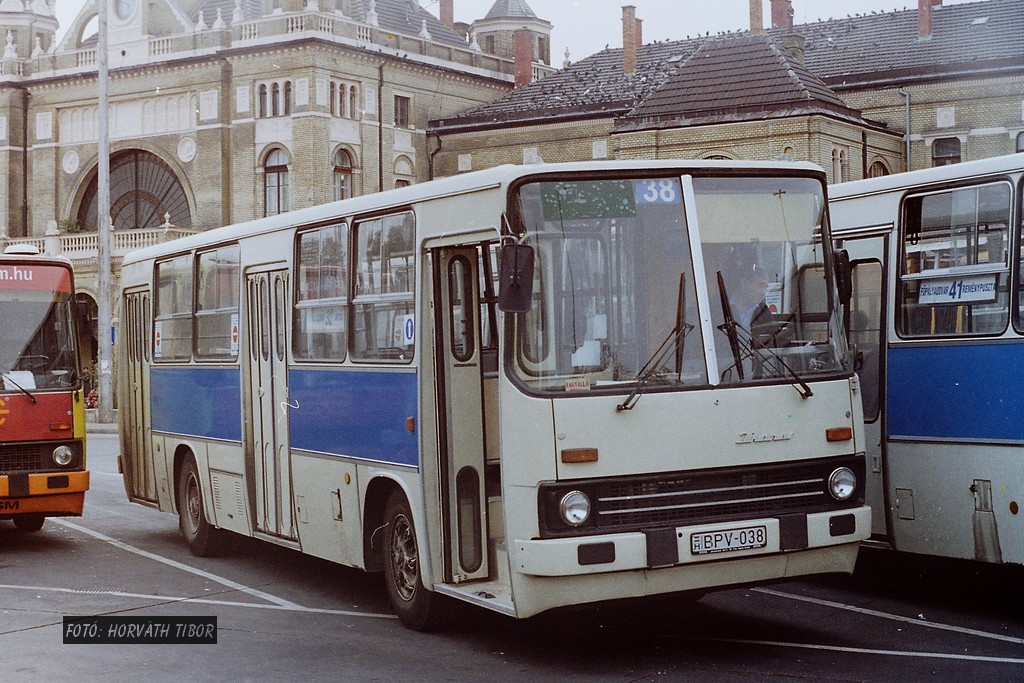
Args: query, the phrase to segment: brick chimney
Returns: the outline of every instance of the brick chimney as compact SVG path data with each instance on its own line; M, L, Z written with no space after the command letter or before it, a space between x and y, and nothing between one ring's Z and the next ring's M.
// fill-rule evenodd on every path
M532 82L533 42L533 32L524 27L516 30L513 35L514 63L515 87L522 87Z
M750 20L750 32L753 34L760 34L763 30L763 13L762 0L750 0L749 10Z
M933 14L932 7L937 6L941 6L943 0L919 0L918 13L918 26L920 39L929 39L932 35Z
M771 4L771 19L773 28L784 28L791 29L793 25L793 19L794 13L791 0L770 0Z
M450 28L454 26L454 0L440 0L439 11L439 18L442 24Z
M792 32L781 35L781 41L784 51L798 63L802 66L805 62L805 48L806 40L802 35Z
M631 74L636 71L637 55L637 34L638 24L635 13L635 6L627 5L622 7L623 45L623 68L625 74Z

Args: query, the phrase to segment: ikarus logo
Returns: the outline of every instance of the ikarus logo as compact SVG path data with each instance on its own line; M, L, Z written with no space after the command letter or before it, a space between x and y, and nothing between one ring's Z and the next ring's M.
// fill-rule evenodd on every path
M3 426L7 420L7 416L10 412L6 405L7 403L5 399L0 398L0 426Z

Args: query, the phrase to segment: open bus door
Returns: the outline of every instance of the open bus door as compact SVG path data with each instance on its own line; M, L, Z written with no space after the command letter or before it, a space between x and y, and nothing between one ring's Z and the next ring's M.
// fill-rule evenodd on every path
M444 582L456 583L488 577L487 527L484 480L485 466L485 402L481 342L478 250L474 248L437 248L432 259L433 267L436 390L438 415L442 527L444 538Z
M889 541L891 505L887 491L887 462L885 436L885 402L884 379L886 340L885 318L886 308L885 290L887 279L887 233L842 240L842 246L849 254L851 269L852 297L848 331L852 350L857 356L865 423L867 477L866 502L872 509L872 537L880 541Z
M120 397L121 425L131 425L130 430L122 430L122 467L126 475L124 479L127 494L130 500L153 504L157 503L157 486L152 455L151 418L148 405L150 352L149 335L151 329L150 294L148 290L125 292L121 317L125 321L122 343L124 347L122 351L124 366L121 371L126 373L126 380L121 384L126 392Z

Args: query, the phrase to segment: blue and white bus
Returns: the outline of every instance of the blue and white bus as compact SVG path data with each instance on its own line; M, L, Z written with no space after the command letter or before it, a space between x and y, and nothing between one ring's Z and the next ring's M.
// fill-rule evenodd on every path
M859 387L842 328L826 208L825 175L812 165L667 161L505 166L224 227L138 251L125 258L121 271L119 373L122 470L129 499L176 514L192 552L213 553L224 530L261 539L350 566L384 572L391 603L405 624L416 629L434 624L442 599L456 598L518 618L566 605L708 589L853 569L859 545L870 533L870 510L864 503L864 447ZM760 304L756 324L745 311L751 291Z
M860 372L868 451L868 501L874 511L873 540L900 551L1000 563L1024 563L1024 325L1022 210L1024 153L830 186L830 207L837 246L849 253L852 269L852 303L849 324L850 341L861 358Z

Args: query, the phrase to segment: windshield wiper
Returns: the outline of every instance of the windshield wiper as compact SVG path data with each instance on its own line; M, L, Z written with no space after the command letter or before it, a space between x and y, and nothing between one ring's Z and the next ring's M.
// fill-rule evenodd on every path
M19 384L7 373L4 372L0 374L2 377L5 384L9 383L26 395L33 404L37 403L37 400L31 392Z
M685 336L695 327L685 322L685 273L680 273L675 324L664 340L638 372L636 378L636 385L623 402L615 407L617 411L631 410L641 395L646 385L658 370L662 367L662 363L671 351L675 351L675 374L681 374Z
M742 364L743 359L737 330L739 326L732 314L732 307L726 289L721 271L717 271L717 282L720 295L720 300L724 322L718 328L727 335L738 376L741 381L745 378Z
M801 376L792 369L779 354L759 340L748 330L738 323L732 314L721 271L717 275L724 321L719 327L728 337L734 360L734 366L741 382L744 378L743 360L756 354L763 362L779 364L772 367L776 370L783 369L778 374L789 378L791 383L804 400L814 395L811 389Z

